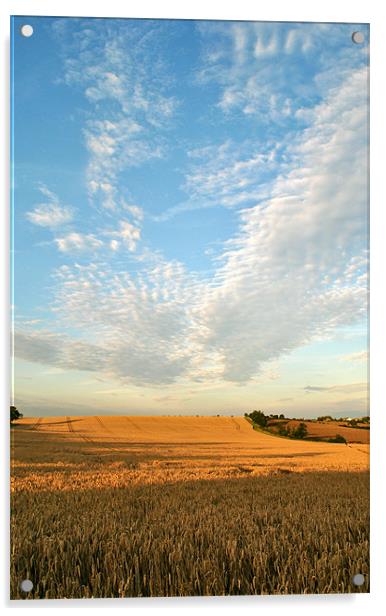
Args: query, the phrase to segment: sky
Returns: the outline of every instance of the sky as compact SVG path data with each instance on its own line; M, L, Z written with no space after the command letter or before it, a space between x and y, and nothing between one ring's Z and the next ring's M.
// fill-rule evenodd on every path
M13 400L24 415L141 414L241 414L256 409L299 417L368 415L367 295L368 243L368 82L369 30L367 24L337 24L17 17L13 19L13 168ZM33 25L33 36L26 38L19 32L24 23ZM364 33L364 44L351 41L355 30Z

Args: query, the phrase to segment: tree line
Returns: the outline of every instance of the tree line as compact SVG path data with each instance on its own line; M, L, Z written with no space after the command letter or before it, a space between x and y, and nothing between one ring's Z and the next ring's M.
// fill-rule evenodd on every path
M307 436L309 440L324 440L319 438L308 437L308 431L306 423L302 422L293 427L289 426L288 423L284 423L278 426L277 431L270 430L269 421L272 419L286 419L284 415L272 415L266 416L264 412L260 410L255 410L250 413L246 413L243 415L252 422L253 426L284 437L296 439L305 439ZM325 439L328 441L326 442L339 443L346 443L346 439L340 434L336 434L334 438Z

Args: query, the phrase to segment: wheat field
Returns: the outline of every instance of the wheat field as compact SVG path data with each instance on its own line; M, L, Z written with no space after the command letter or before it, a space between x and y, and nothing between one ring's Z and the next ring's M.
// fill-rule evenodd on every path
M305 423L308 433L307 437L318 438L333 438L338 434L344 437L349 444L362 444L369 445L370 441L370 429L350 427L343 423L335 421L331 422L307 421L306 419ZM289 427L292 429L296 428L300 422L299 420L275 420L269 423L270 429L274 431L279 429L279 425Z
M49 417L21 419L12 430L11 598L64 598L306 593L365 592L369 591L369 445L321 443L289 440L255 431L243 417ZM18 588L21 579L32 579L35 588L26 595ZM352 585L352 576L358 572L366 576L362 588Z
M369 469L369 445L318 443L285 439L255 431L243 417L148 417L68 417L26 418L18 421L13 431L12 487L15 491L22 489L34 490L45 489L48 484L55 489L67 490L98 487L123 487L129 484L159 483L200 479L218 479L291 471L359 471Z

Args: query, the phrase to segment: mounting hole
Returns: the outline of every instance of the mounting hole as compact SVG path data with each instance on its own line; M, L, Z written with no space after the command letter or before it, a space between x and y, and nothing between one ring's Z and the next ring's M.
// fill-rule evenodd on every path
M352 581L355 586L362 586L365 580L364 575L360 573L354 575Z
M30 37L33 35L33 27L29 24L24 24L20 29L22 36L29 38Z
M20 589L24 592L30 592L33 588L33 584L31 580L27 579L24 579L20 584Z
M352 34L352 41L356 44L363 44L365 39L363 32L357 31Z

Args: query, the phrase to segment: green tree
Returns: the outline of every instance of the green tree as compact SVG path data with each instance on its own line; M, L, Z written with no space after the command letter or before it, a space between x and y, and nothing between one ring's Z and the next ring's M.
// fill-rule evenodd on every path
M11 423L16 420L23 417L23 416L16 407L11 405L10 408L10 419Z
M307 427L305 423L302 422L294 429L293 433L293 437L298 439L302 439L306 437L308 433Z
M255 424L259 425L261 427L266 427L267 425L267 418L263 412L259 410L260 411L255 410L249 414L249 416Z

